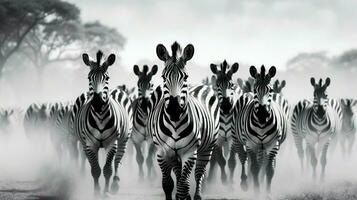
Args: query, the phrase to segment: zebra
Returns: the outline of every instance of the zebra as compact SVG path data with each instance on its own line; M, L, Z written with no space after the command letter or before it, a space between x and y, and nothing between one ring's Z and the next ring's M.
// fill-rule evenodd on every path
M109 184L112 173L112 162L114 158L114 175L111 190L116 193L119 188L119 178L117 173L117 169L122 157L125 152L126 144L130 135L132 127L132 112L131 101L128 96L123 90L115 89L109 93L109 76L107 71L108 67L114 64L115 60L115 55L111 53L103 63L103 53L99 50L96 55L96 62L89 58L88 54L84 53L82 56L83 61L90 69L88 76L89 82L89 94L84 93L76 99L70 119L70 123L82 146L91 167L91 173L94 180L94 189L95 195L99 195L100 187L98 180L101 174L101 169L98 160L98 152L99 148L105 148L107 155L103 171L105 179L105 184L104 193L109 192Z
M135 94L135 87L130 88L130 89L124 84L117 86L117 90L118 89L125 91L132 101L133 101L137 98Z
M237 87L232 80L232 75L238 71L239 65L238 63L234 63L231 67L225 60L220 64L220 71L215 64L211 64L210 67L213 74L212 79L213 88L216 92L219 100L220 112L220 126L219 133L216 145L212 153L212 157L210 161L210 165L208 177L208 181L212 181L214 174L215 166L218 161L221 171L221 179L223 183L226 183L227 177L225 169L226 161L225 157L223 153L223 148L228 152L229 147L231 143L231 128L233 123L232 118L233 117L232 112L233 104L237 98L235 97L241 95L242 91L240 90L236 91Z
M133 130L131 136L131 140L135 146L136 152L136 160L138 164L139 168L139 175L141 179L143 176L143 166L144 158L142 150L144 142L147 141L148 151L146 161L148 177L152 179L153 166L153 162L155 151L155 145L153 144L151 136L147 134L145 130L147 125L147 120L149 112L150 95L152 94L153 89L153 85L151 81L153 76L157 73L158 69L157 65L154 65L150 72L148 66L146 65L143 66L143 70L141 72L138 65L134 65L133 70L138 79L137 85L138 89L138 98L135 99L133 103Z
M26 135L29 139L33 141L37 139L47 137L48 135L47 133L49 129L50 120L49 112L50 104L44 103L39 104L35 103L33 103L26 109L24 118L23 123L24 128Z
M246 93L239 98L236 103L233 114L234 121L232 138L233 140L232 149L237 152L242 165L241 180L241 186L244 191L248 189L245 163L248 157L249 162L250 172L252 175L255 191L259 192L259 173L262 168L263 179L266 176L267 183L266 188L267 193L271 191L271 184L275 169L276 157L280 146L284 141L287 131L287 112L282 108L285 108L287 103L282 98L280 102L272 101L273 91L270 82L276 73L276 69L273 65L269 70L267 74L263 64L259 74L254 66L250 66L250 75L255 79L253 93Z
M66 153L77 162L79 155L79 151L77 146L78 142L77 138L74 134L70 124L70 118L72 111L73 107L73 103L65 103L59 102L52 105L50 111L50 117L52 134L50 134L50 137L61 162L62 156Z
M156 88L150 99L150 109L147 129L148 133L152 135L154 144L157 146L157 158L162 174L162 186L165 193L166 199L172 199L172 192L174 187L174 183L170 173L173 170L176 176L176 199L191 199L189 192L189 176L195 164L195 175L196 187L194 199L201 199L201 188L206 166L209 161L218 134L219 126L219 113L218 100L212 88L203 85L192 87L189 91L188 84L188 76L185 65L193 57L194 51L194 45L188 44L182 51L180 45L175 41L171 47L172 55L170 56L164 45L158 44L156 48L156 52L159 59L165 62L165 66L162 73L163 83L162 90L160 86Z
M254 78L249 77L246 81L242 81L244 80L240 78L237 79L237 82L239 86L243 92L244 93L246 93L253 92L254 86Z
M357 105L357 101L353 99L349 98L343 98L345 99L340 99L340 103L342 114L342 119L341 130L339 134L339 138L338 138L340 142L342 153L345 157L346 153L347 155L351 155L352 149L355 139L356 127L355 120L355 115L353 107Z
M7 134L5 135L9 135L11 123L12 119L11 119L14 114L14 112L15 110L11 108L5 109L1 109L0 107L0 133Z
M303 143L305 140L307 154L310 158L311 165L313 168L313 178L316 179L316 174L317 158L315 145L318 145L317 149L321 151L320 163L321 161L321 174L320 178L323 182L325 175L325 170L327 161L326 157L329 145L332 140L340 129L341 125L342 115L340 104L338 100L328 98L326 91L327 88L330 84L330 78L326 78L325 84L321 78L317 84L314 77L310 79L311 84L314 88L314 98L313 102L307 99L298 102L294 107L291 122L291 128L301 165L301 169L303 169L304 152Z
M282 94L282 89L286 86L286 82L287 81L283 80L280 82L279 80L275 80L274 85L273 83L273 88L272 88L274 93L278 94Z

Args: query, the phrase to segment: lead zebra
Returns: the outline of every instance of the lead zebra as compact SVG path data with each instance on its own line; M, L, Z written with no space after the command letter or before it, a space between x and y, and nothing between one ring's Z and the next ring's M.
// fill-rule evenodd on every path
M150 97L152 93L153 88L153 84L151 83L152 77L156 74L158 69L157 65L154 65L150 72L148 66L144 64L142 72L136 64L133 69L134 73L138 76L138 80L137 84L138 90L138 98L135 99L133 103L133 129L131 139L135 147L136 151L136 160L138 164L139 168L139 175L141 179L144 173L143 170L143 164L144 160L143 151L144 142L147 141L148 153L147 151L146 161L148 177L151 179L154 171L153 166L153 162L155 151L155 145L153 144L151 136L147 133L145 129L146 129L149 112Z
M270 68L267 74L263 65L259 74L255 66L250 66L250 74L255 80L253 94L247 93L240 97L237 102L234 111L233 140L234 142L232 146L235 152L237 152L242 165L241 180L241 185L242 189L246 190L248 186L245 165L248 156L250 167L250 171L253 177L254 187L255 191L259 191L260 183L259 176L260 170L263 170L262 175L266 176L267 184L266 190L270 193L272 179L274 175L276 158L280 145L284 142L287 132L287 111L285 110L287 101L279 97L280 101L273 101L272 97L274 93L270 84L271 79L276 75L276 69L274 66Z
M316 178L316 173L317 159L315 146L318 145L318 149L322 151L320 159L321 165L321 180L323 180L325 175L325 170L327 161L326 157L329 145L332 139L333 139L340 129L341 125L342 114L340 105L338 101L334 99L329 99L326 93L326 89L330 84L330 78L327 78L324 84L322 84L323 80L321 78L317 84L314 78L311 78L310 82L314 89L314 97L313 102L307 100L303 100L297 103L297 104L294 108L291 123L291 127L295 142L302 169L303 167L304 153L303 144L304 140L306 143L306 148L307 154L310 158L310 161L313 168L313 177Z
M195 171L196 190L195 191L194 199L201 199L201 188L206 166L209 161L216 140L219 127L219 119L218 100L210 87L204 86L200 86L192 88L189 93L188 82L188 77L185 65L193 56L194 52L194 47L190 44L185 47L182 54L181 47L176 41L171 47L172 53L171 57L162 43L157 46L156 51L157 55L165 64L162 74L163 80L163 92L159 86L152 95L150 105L151 107L148 122L147 131L152 135L154 143L158 148L157 158L162 172L162 186L167 199L172 199L172 192L174 187L174 183L171 175L172 169L176 175L177 185L176 199L191 199L189 193L189 177L194 165L196 164Z
M132 128L132 114L131 101L125 92L117 89L113 90L109 93L108 85L109 81L109 76L107 70L115 61L115 55L111 54L103 63L103 55L101 51L97 52L96 61L92 61L86 53L82 57L84 62L90 69L88 76L89 82L89 94L84 93L76 99L71 117L71 123L74 127L74 131L81 143L84 151L91 167L91 173L94 180L94 191L97 196L100 191L100 186L98 180L101 174L101 169L98 160L98 152L99 148L105 148L107 155L103 171L105 179L105 184L104 193L108 192L110 179L112 175L112 163L114 157L114 176L112 186L113 193L117 191L119 186L119 178L117 172L119 163L125 151L127 141L130 136L130 132Z
M217 162L220 166L221 172L221 179L223 183L227 183L227 177L225 169L226 163L226 159L224 153L229 152L231 143L231 130L233 122L232 119L233 115L232 114L233 107L236 100L243 92L233 83L232 79L232 75L238 71L239 65L238 63L234 63L231 67L225 60L224 62L220 64L220 69L217 68L217 65L213 64L210 65L211 70L214 75L212 77L212 86L217 95L219 101L220 113L220 125L219 132L216 144L211 157L208 177L208 181L212 182L215 174L215 166Z

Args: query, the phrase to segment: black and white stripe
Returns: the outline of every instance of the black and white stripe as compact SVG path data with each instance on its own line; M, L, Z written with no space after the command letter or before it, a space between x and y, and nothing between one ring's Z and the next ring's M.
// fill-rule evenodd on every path
M146 129L149 112L150 97L153 91L152 77L156 74L158 69L157 65L154 65L150 72L148 66L144 64L142 72L136 64L133 69L134 73L138 76L137 86L138 90L138 97L134 100L133 105L133 129L131 139L135 147L136 151L136 160L138 164L139 168L139 175L141 179L144 175L143 168L144 157L143 152L145 145L145 141L147 144L147 152L146 161L148 176L149 179L153 178L152 176L154 171L153 167L153 163L155 152L155 145L153 144L151 136L146 132Z
M231 67L225 60L224 62L220 64L220 68L217 68L217 65L213 64L210 65L211 70L214 74L212 77L212 86L215 91L217 96L219 100L220 114L220 125L219 132L216 145L213 151L209 169L208 180L212 183L215 173L215 166L218 162L221 170L221 179L223 183L226 183L227 177L225 169L226 161L225 155L229 151L231 144L231 132L233 121L232 122L233 116L233 107L235 102L242 93L242 92L232 80L232 75L237 72L239 67L238 63L234 63Z
M219 117L218 100L215 95L213 89L207 86L199 86L188 89L188 77L185 66L187 61L193 57L194 51L194 47L190 44L185 47L181 57L181 48L176 41L172 46L172 56L169 55L166 49L163 45L159 44L156 50L158 57L166 63L162 73L163 83L163 90L160 86L155 90L151 98L150 111L148 122L147 131L152 135L154 143L158 148L158 160L162 173L162 186L167 199L172 199L172 192L174 187L174 183L171 174L172 169L176 175L177 185L176 199L189 199L189 176L195 164L195 178L196 182L195 199L201 199L201 188L206 165L209 161L216 140L219 127Z
M245 164L248 158L250 165L250 171L253 177L254 189L258 192L260 184L259 175L261 170L267 181L267 191L269 192L271 188L271 183L275 170L275 160L280 146L283 142L286 136L287 130L287 117L280 104L272 100L273 91L270 82L271 78L275 76L276 72L275 67L271 67L267 74L264 66L263 65L259 74L255 67L251 65L250 72L251 76L255 79L253 94L247 93L240 97L236 104L234 112L233 141L234 141L233 146L234 151L237 152L242 165L241 183L242 189L247 189L247 177L245 168Z
M345 99L340 99L340 103L342 114L342 121L341 130L339 133L338 139L340 142L342 153L344 155L351 155L353 146L355 141L356 127L356 122L355 111L357 103L357 100L350 98L343 98Z
M117 172L118 165L125 151L126 145L132 129L132 112L131 101L125 92L118 89L113 90L109 93L108 87L109 77L107 70L109 66L113 64L115 60L115 55L111 54L104 63L102 61L102 52L98 51L96 61L90 60L87 54L83 54L83 60L86 65L90 67L90 71L88 75L89 81L89 94L83 94L76 99L71 117L71 122L74 126L74 130L83 148L91 167L91 171L94 181L94 190L97 195L100 190L98 179L99 179L101 172L98 160L98 152L99 148L105 148L107 152L106 161L103 170L105 181L104 193L109 191L109 183L112 173L112 163L114 158L114 176L112 185L112 189L115 193L118 189L119 178Z
M339 101L338 100L327 98L326 90L330 83L330 78L327 78L324 84L322 79L319 80L319 83L315 83L315 79L311 77L311 83L314 88L314 98L313 102L306 100L300 101L294 108L291 123L291 128L301 163L301 167L303 168L304 154L303 143L305 140L307 154L310 158L310 161L313 168L313 177L316 177L317 156L317 152L315 146L317 145L318 151L321 152L321 179L324 179L326 163L327 162L326 157L329 145L332 139L334 139L341 127L342 113Z

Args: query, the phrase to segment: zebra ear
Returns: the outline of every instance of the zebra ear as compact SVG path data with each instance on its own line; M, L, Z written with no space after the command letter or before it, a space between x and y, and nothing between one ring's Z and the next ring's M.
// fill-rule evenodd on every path
M328 78L330 77L326 78L325 85L325 87L328 87L330 84L330 78Z
M276 80L273 85L273 88L274 92L277 92L278 90L279 85L278 87L279 84L279 80Z
M237 72L239 68L239 64L238 63L234 63L231 67L230 72L231 75Z
M169 55L165 46L161 44L158 44L156 48L156 53L159 59L163 61L167 61L165 60L169 59Z
M286 81L284 79L281 83L281 88L284 88L286 85Z
M155 75L156 74L158 70L158 66L156 65L155 64L152 68L151 73L150 71L151 76Z
M210 64L210 66L212 73L217 74L217 65L213 64Z
M82 56L83 61L87 66L91 66L90 63L89 57L87 53L83 53Z
M133 69L134 73L138 76L140 75L140 70L138 66L139 65L134 65Z
M269 77L272 78L276 75L276 70L275 66L272 66L269 70Z
M217 80L215 75L212 75L211 79L212 87L215 88L216 88L216 80Z
M110 54L105 63L106 64L102 64L107 67L108 67L114 64L116 58L115 54Z
M250 69L250 75L254 78L256 78L257 72L257 68L256 70L255 66L251 66Z
M244 85L243 84L243 80L240 78L237 79L238 86L242 89L243 89Z
M315 86L315 78L311 77L310 82L312 86Z
M188 44L184 49L183 54L183 58L186 62L190 60L190 58L191 60L194 54L194 46L192 44Z

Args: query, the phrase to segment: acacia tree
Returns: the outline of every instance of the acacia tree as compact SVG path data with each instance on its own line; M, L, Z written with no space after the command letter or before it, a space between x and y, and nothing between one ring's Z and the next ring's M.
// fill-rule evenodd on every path
M63 21L74 20L79 18L79 9L72 4L59 0L30 0L32 1L24 0L2 0L0 3L0 77L4 69L6 63L11 56L18 51L27 36L39 30L44 30L44 27L48 27L62 24Z
M84 36L82 40L83 48L84 52L85 51L93 53L97 52L99 48L100 49L104 52L117 52L123 49L123 48L125 44L126 40L122 34L121 34L114 28L109 27L97 21L93 22L91 22L83 24Z
M31 60L36 68L38 73L41 79L46 67L55 62L68 61L73 61L79 59L79 51L80 49L79 44L81 37L81 28L79 23L75 21L65 21L58 24L51 24L44 26L39 27L31 31L25 39L23 46L22 52Z

